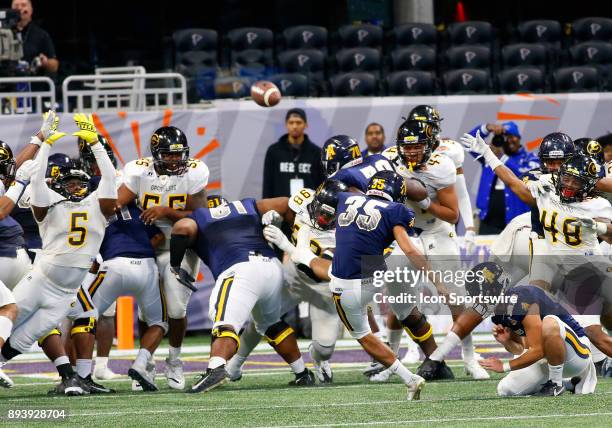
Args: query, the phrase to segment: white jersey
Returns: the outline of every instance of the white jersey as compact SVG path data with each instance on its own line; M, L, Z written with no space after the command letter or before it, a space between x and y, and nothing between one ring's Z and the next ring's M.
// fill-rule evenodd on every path
M100 208L97 192L93 192L84 199L78 202L69 201L55 191L48 189L50 204L46 216L41 222L37 221L42 241L42 251L41 256L51 264L70 267L89 268L95 259L103 239L107 222L105 217Z
M398 156L396 147L391 147L383 152L384 156L391 160L396 172L404 178L414 178L419 180L425 185L429 198L433 201L437 201L437 192L442 189L446 188L455 184L456 180L456 169L453 162L449 157L436 153L432 154L424 167L414 171L409 168L400 161ZM415 212L415 223L414 227L429 232L435 232L439 231L448 232L454 230L453 226L446 222L437 218L427 211L422 210L415 202L410 201L406 204Z
M289 198L289 208L296 213L295 217L291 241L295 244L297 240L297 233L302 227L306 227L310 229L310 250L317 256L331 259L336 245L335 234L335 230L323 230L313 227L311 218L307 208L314 198L315 191L304 187ZM298 268L298 275L301 281L307 284L312 284L321 281L316 281Z
M196 194L203 190L208 183L209 171L206 164L196 159L189 159L187 171L182 175L157 175L152 157L148 157L133 161L125 165L123 172L123 182L129 190L136 194L138 206L143 210L159 205L181 210L185 209L188 195ZM166 237L166 243L169 243L172 223L168 218L155 221L155 225L160 228Z
M434 153L439 153L444 155L450 158L455 166L455 169L463 167L464 160L465 156L465 152L462 145L455 141L450 139L440 139L439 144Z
M544 229L545 237L552 252L575 252L586 253L600 250L596 232L591 230L587 230L575 225L574 220L581 217L606 219L608 222L612 221L612 206L606 199L599 197L589 198L581 202L563 203L555 192L548 192L542 195L535 196L540 216L540 220Z

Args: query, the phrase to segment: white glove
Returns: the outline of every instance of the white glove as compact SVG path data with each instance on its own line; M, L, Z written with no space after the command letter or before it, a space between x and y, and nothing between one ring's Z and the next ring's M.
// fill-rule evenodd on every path
M542 176L537 180L531 180L527 181L526 185L529 191L531 192L532 196L536 198L545 194L551 191L554 187L550 176Z
M431 204L431 199L428 197L426 197L426 198L420 201L417 201L416 203L421 209L425 210L429 209L429 208Z
M316 256L310 249L310 227L303 225L299 230L297 234L297 240L295 250L291 255L292 261L297 264L303 264L310 267L310 263Z
M282 223L282 218L279 213L274 210L270 210L263 214L261 219L264 226L275 225L278 229Z
M26 160L19 168L16 173L15 180L22 182L29 182L32 176L39 166L38 162L34 160Z
M479 154L478 158L484 155L484 154L487 149L491 150L486 143L480 135L480 131L476 131L476 137L466 133L460 140L466 150Z
M57 127L59 122L59 118L56 114L54 110L49 110L47 113L43 114L43 121L39 132L43 135L43 141L47 140L50 135L57 130Z
M587 231L595 232L598 236L606 234L608 229L606 223L599 222L591 218L578 218L571 222L575 225L579 225Z
M474 252L476 246L475 242L476 232L473 230L466 230L464 236L465 247L468 255L472 255Z
M263 234L267 241L277 246L281 250L291 255L295 249L295 248L288 239L279 228L273 225L268 225L263 230Z

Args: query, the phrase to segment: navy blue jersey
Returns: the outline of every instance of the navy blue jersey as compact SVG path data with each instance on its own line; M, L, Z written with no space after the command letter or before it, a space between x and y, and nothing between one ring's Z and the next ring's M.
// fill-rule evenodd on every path
M23 236L23 228L10 216L8 216L1 220L0 221L0 257L16 257L16 252L18 248L25 248L25 242Z
M109 260L117 257L138 258L152 258L155 256L153 248L151 244L151 239L154 235L162 233L160 229L153 225L145 225L140 218L141 211L133 200L129 205L125 206L113 217L109 221L99 252L103 260Z
M32 212L30 208L21 208L16 205L11 213L11 215L15 220L23 228L23 235L25 242L26 249L38 249L42 248L42 241L39 233L39 229Z
M334 174L330 178L341 181L350 187L354 187L365 193L370 179L376 172L386 170L393 170L393 167L388 159L381 154L374 154L364 158L363 162L359 164L345 169L341 169Z
M377 270L386 270L383 254L384 250L395 240L393 232L394 225L404 226L410 234L414 220L414 212L402 204L348 192L339 193L338 214L336 225L336 247L332 263L332 275L337 278L348 279L370 278Z
M492 318L493 323L502 325L509 328L521 336L525 336L525 331L522 322L529 310L531 304L538 304L539 308L539 314L541 319L548 315L555 315L571 328L575 334L581 337L585 336L584 330L565 308L556 301L545 291L539 287L530 285L524 285L511 288L504 293L506 297L516 295L516 303L505 303L501 314L495 315Z
M264 238L261 222L255 199L247 198L214 208L199 208L193 211L190 217L195 220L198 228L196 251L198 255L211 271L215 279L225 270L238 263L248 261L250 255L259 255L269 257L275 257L275 253Z

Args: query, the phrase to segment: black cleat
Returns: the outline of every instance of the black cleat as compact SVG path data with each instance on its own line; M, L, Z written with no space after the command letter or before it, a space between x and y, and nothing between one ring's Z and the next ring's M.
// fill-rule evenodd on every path
M295 374L295 379L288 383L289 386L313 386L315 383L315 377L312 371L305 369L304 371L298 374Z
M542 387L540 391L534 394L534 396L558 396L562 394L566 391L565 387L552 382L552 380L548 380Z
M383 364L375 360L372 360L371 364L364 369L363 371L363 375L367 377L370 377L375 375L385 370L386 368Z
M158 387L155 385L154 380L150 374L145 370L140 370L132 366L128 371L128 375L132 380L136 381L143 391L150 392L159 391Z
M48 391L48 395L58 395L75 396L79 396L89 394L89 391L83 389L82 384L79 380L76 374L62 379L60 383L56 385L54 389Z
M454 379L454 375L452 371L444 361L437 361L426 358L422 364L418 367L417 374L422 377L427 381L438 380L443 380Z
M115 389L111 389L104 386L93 381L92 377L93 376L89 375L85 378L78 377L78 381L79 381L83 390L91 394L103 394L116 393Z
M185 391L188 393L194 393L207 392L228 382L230 377L225 369L225 364L214 369L207 369L205 373L201 374L196 380L196 381L190 388Z
M575 389L577 385L583 379L579 376L574 376L576 377L572 377L569 381L564 381L563 385L567 391L573 394L575 394Z

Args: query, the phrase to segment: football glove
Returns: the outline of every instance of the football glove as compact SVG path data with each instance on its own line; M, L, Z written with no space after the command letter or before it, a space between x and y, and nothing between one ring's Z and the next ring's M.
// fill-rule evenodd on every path
M488 148L488 146L485 142L480 135L480 131L477 131L476 136L471 135L466 133L460 140L465 149L471 152L473 152L479 155L477 159L483 156L485 152Z
M599 222L591 218L582 217L572 221L571 223L575 226L577 225L581 226L584 230L594 232L598 235L602 235L606 234L608 229L606 223Z
M43 141L47 139L52 133L56 131L59 123L59 116L57 116L54 110L50 110L43 114L43 121L41 127L39 131L42 136Z
M271 211L268 211L262 215L262 224L265 226L273 225L278 228L280 228L283 220L279 213L274 210L269 210Z
M184 286L188 288L193 291L197 291L197 289L194 285L195 279L184 269L180 267L171 267L170 270L172 274L174 274L176 280Z
M98 142L98 137L97 130L94 124L92 114L88 115L76 113L73 117L75 123L80 130L72 134L73 135L81 138L91 145L92 145Z
M310 251L310 227L303 225L299 230L297 234L297 238L295 250L290 254L291 259L294 263L303 265L310 266L310 262L317 256Z
M526 182L526 186L531 193L534 198L541 196L549 192L553 189L553 184L550 177L541 176L538 180L530 180Z
M269 225L264 228L263 233L267 241L277 246L281 250L291 255L295 249L295 248L288 239L279 228L273 225Z
M62 138L66 135L66 133L60 132L51 132L49 136L46 138L45 143L49 144L51 147L57 141Z

